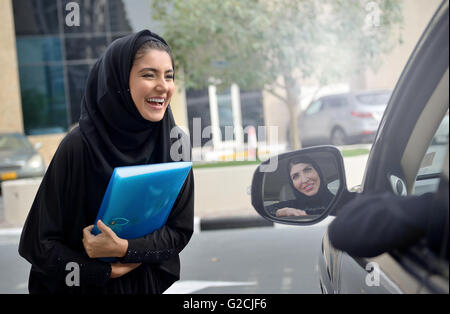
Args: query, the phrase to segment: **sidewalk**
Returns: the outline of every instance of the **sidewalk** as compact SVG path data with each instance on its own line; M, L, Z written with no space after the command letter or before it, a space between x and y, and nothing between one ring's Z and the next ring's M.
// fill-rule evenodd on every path
M195 232L220 229L273 226L273 222L269 222L258 215L251 204L251 196L248 192L256 165L251 166L243 166L194 170L195 185L195 193L194 197L195 201ZM359 156L344 158L344 164L346 172L347 185L348 189L360 184L362 180L368 155L363 155ZM4 218L3 197L0 196L0 234L20 233L22 226L10 224Z

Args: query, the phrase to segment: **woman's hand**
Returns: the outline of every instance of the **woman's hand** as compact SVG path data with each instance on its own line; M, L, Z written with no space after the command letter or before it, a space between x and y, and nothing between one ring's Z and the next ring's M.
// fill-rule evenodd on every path
M125 256L128 248L128 241L120 238L116 235L112 229L107 226L100 220L96 223L101 233L97 235L93 235L91 232L94 226L92 225L87 227L83 229L83 244L85 249L87 253L90 258L115 257L121 257Z
M110 278L115 279L113 278L118 278L130 272L135 269L141 265L141 263L127 263L125 264L118 262L111 264L111 273Z
M283 208L276 211L276 215L277 217L294 216L307 216L307 213L303 210L296 209L287 207L285 208Z

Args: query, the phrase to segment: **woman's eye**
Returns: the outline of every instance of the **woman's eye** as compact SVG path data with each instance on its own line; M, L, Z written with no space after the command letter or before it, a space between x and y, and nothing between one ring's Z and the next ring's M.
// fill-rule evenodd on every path
M305 174L306 173L312 171L312 168L308 168L310 167L304 169Z
M143 77L148 78L152 78L155 76L152 74L146 74L144 75L143 76Z
M175 79L174 78L174 76L172 75L168 75L167 74L166 79L171 80Z

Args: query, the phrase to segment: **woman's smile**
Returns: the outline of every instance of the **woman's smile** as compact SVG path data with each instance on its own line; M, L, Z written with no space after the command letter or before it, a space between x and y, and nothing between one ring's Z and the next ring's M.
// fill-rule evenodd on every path
M310 182L312 183L308 183L302 186L302 190L306 192L307 192L311 191L314 187L314 183Z
M166 100L165 98L155 97L151 97L153 98L149 98L145 99L145 101L148 105L151 108L155 110L161 110L165 109L166 105L167 105Z

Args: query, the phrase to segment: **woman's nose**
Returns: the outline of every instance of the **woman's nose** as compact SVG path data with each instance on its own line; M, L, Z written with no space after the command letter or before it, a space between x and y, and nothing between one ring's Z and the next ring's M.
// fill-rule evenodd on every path
M300 184L302 184L306 182L307 180L306 176L302 175L301 176L300 174L299 179Z
M164 92L168 90L168 84L164 78L160 78L162 79L158 79L157 83L155 88L159 91L163 91Z

